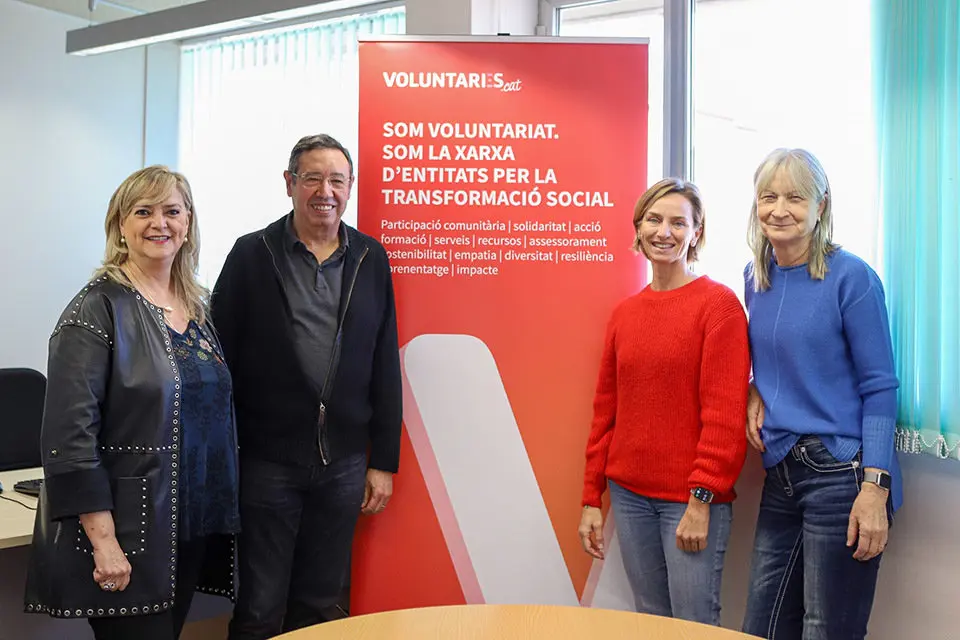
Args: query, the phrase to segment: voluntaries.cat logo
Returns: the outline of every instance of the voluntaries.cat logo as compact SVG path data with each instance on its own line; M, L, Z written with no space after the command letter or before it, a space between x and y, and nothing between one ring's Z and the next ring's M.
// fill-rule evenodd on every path
M506 92L516 92L522 90L523 82L520 78L507 79L503 72L477 72L383 71L382 76L386 88L414 89L491 89Z

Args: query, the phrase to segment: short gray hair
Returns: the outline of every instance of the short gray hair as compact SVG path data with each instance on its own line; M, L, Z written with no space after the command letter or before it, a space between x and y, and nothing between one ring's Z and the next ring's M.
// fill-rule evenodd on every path
M347 160L350 170L350 176L353 176L354 170L353 161L349 152L341 143L331 136L327 134L316 134L303 137L296 143L291 152L288 164L288 170L290 173L297 174L299 170L299 159L302 154L309 151L320 149L330 149L337 150L343 153Z

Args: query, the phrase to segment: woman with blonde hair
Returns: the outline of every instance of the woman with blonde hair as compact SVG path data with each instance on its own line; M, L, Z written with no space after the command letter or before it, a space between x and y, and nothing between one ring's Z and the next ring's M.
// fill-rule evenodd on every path
M594 417L587 444L582 516L579 531L584 550L598 560L604 557L601 497L607 487L627 575L637 611L719 625L721 573L731 526L735 483L741 471L747 447L742 426L745 417L749 367L746 316L733 290L691 270L705 239L705 219L700 195L693 183L668 178L652 186L642 195L634 210L635 248L651 262L653 275L651 284L616 307L608 324L594 404Z
M87 618L97 639L171 640L179 636L196 589L233 597L233 540L239 529L237 490L237 456L231 379L207 313L207 292L196 280L200 235L190 187L184 176L157 165L133 172L112 195L105 222L106 248L103 266L69 303L57 323L49 342L48 379L41 438L44 473L25 598L25 610L61 618Z
M744 272L754 379L749 396L746 429L748 441L762 454L766 475L758 519L744 631L761 637L845 640L865 638L882 553L886 545L890 518L901 502L902 489L894 446L897 381L882 283L867 263L832 242L832 194L824 168L812 154L802 149L778 149L769 154L754 174L755 197L749 220L749 242L755 256Z

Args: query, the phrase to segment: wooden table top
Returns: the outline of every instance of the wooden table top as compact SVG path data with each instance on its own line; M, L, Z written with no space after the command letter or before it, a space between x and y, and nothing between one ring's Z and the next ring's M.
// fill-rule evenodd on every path
M0 501L0 549L29 545L32 539L37 503L37 498L14 491L14 484L22 480L43 478L43 468L33 468L28 469L0 472L0 482L3 488ZM20 503L15 505L11 500Z
M575 607L535 605L465 605L404 610L352 617L344 620L319 625L278 636L278 640L562 640L588 640L594 638L610 640L741 640L753 637L735 631L674 619L621 611Z

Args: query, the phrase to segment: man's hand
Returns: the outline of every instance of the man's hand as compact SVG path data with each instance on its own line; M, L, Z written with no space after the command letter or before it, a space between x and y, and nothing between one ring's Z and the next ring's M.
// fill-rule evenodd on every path
M361 509L362 513L366 515L371 515L381 512L386 506L392 495L393 489L393 475L391 472L374 469L368 469L366 476L366 483L363 503Z

